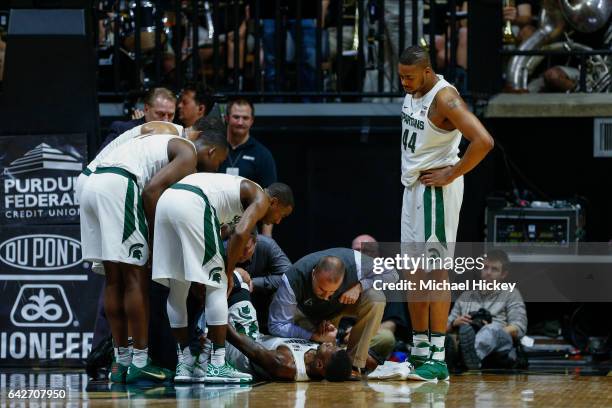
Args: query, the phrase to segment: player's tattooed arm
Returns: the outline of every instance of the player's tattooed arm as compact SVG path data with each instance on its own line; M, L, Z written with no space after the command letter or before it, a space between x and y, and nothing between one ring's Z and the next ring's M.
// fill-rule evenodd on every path
M462 100L458 97L456 97L446 102L448 109L455 109L459 107L463 104L464 104Z
M470 141L470 144L462 159L453 168L453 179L462 175L473 169L486 155L494 147L494 142L492 137L484 126L479 120L468 108L464 101L453 88L447 87L440 91L437 96L438 102L438 111L445 119L449 121L462 133L464 137Z

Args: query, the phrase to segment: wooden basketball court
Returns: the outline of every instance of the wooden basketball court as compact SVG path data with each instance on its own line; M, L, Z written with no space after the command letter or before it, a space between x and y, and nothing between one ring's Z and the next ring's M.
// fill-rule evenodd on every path
M388 406L431 407L612 407L612 375L585 375L577 370L564 373L541 373L523 374L467 373L452 376L451 381L434 383L407 381L370 381L335 383L322 382L300 383L256 383L252 385L231 385L225 386L202 384L187 385L131 386L87 381L87 376L81 372L32 371L6 372L0 374L0 406L5 407L38 406L116 406L131 405L225 407L263 408L280 407L302 408L309 407L325 407L370 408ZM36 398L36 390L64 390L62 398ZM32 390L30 398L12 395L19 390Z

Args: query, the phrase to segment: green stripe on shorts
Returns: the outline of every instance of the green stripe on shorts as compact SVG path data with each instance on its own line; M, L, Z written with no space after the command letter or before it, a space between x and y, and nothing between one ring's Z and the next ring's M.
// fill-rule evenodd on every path
M443 187L435 187L436 212L435 229L435 233L437 237L439 242L443 244L446 248L445 223L444 205L443 194Z
M423 195L424 222L424 227L425 231L424 238L424 242L427 242L432 233L432 227L431 229L432 219L432 212L431 199L432 195L430 186L426 186Z
M124 217L123 228L122 243L129 239L136 230L136 223L138 220L138 227L145 239L148 239L148 232L141 194L137 184L137 177L123 168L115 167L99 167L93 172L97 174L103 174L108 173L120 175L128 179L128 182L124 204ZM134 195L136 190L137 197L137 206L135 205L136 201Z
M218 252L224 258L225 254L220 235L220 225L214 208L210 203L207 197L200 188L192 185L180 183L176 183L169 188L189 191L201 197L204 202L204 221L203 225L204 231L204 243L205 247L203 261L202 265L206 265Z

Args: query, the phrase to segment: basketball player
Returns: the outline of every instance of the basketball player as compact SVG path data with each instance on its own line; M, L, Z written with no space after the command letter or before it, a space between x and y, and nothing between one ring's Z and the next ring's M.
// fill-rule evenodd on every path
M229 310L228 334L227 339L229 343L227 351L227 358L234 366L243 371L255 375L260 379L271 381L275 380L304 381L326 379L330 381L341 381L348 380L352 371L352 361L347 351L339 348L333 343L325 342L321 344L304 339L294 338L284 338L260 335L256 311L251 301L248 281L251 279L246 271L238 269L233 274L234 288L228 300Z
M118 146L141 135L152 134L166 134L179 136L183 134L183 127L179 125L166 122L156 121L152 121L132 128L123 133L103 148L81 173L77 179L75 186L75 196L78 201L84 183L95 170L99 162Z
M402 85L407 94L402 107L402 167L401 181L405 187L403 198L401 225L401 243L435 243L440 248L447 249L446 256L452 256L452 251L448 250L448 243L455 243L463 194L463 175L473 169L493 147L493 139L477 118L469 110L455 88L433 71L427 50L414 46L404 50L400 57L398 69ZM410 361L415 367L413 378L426 380L435 379L446 380L449 376L445 362L444 339L450 304L450 294L437 292L435 302L432 294L416 293L417 298L408 303L413 329L413 344ZM471 142L462 159L458 158L458 148L462 135ZM438 281L448 279L448 272L443 270L432 271L429 277ZM413 276L417 279L422 279L426 276L420 271Z
M84 184L81 193L81 235L84 259L103 263L106 277L105 298L105 309L115 344L117 359L112 366L110 379L114 382L135 382L141 380L165 381L170 374L150 364L148 358L148 290L149 274L145 266L149 258L150 246L153 237L154 216L158 199L167 187L196 170L215 171L227 155L228 148L225 139L203 134L193 143L185 140L175 134L143 135L126 141L115 148L98 161L95 170ZM129 351L127 343L128 327L134 340L133 356Z
M292 212L294 205L293 194L287 185L275 182L265 189L253 182L242 177L225 174L208 174L200 173L187 176L164 192L157 205L152 279L170 288L167 304L169 321L178 344L178 359L175 382L203 381L228 383L252 381L252 377L248 374L239 372L225 361L225 344L228 315L227 296L233 288L233 281L230 277L250 238L251 231L260 220L265 224L277 224ZM193 356L190 350L186 301L192 281L206 286L205 312L208 329L208 337L199 356ZM221 225L235 225L235 230L228 242L226 260L220 233Z

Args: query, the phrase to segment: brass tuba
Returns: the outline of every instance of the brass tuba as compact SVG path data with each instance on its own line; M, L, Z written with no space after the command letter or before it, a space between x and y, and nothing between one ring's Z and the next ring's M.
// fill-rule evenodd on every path
M566 24L556 0L543 0L540 16L540 26L534 34L519 46L518 50L522 51L539 49L559 38L564 31ZM526 91L529 73L528 66L529 56L517 56L512 57L509 62L507 68L507 85L510 90L517 91Z
M580 32L588 33L596 31L604 26L612 13L612 1L608 0L559 0L560 7L565 18L574 29Z

